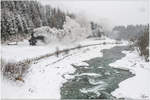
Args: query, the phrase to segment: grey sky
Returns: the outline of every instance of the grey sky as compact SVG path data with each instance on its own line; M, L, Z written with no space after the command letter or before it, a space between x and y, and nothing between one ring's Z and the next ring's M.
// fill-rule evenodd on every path
M129 0L124 1L120 0L98 0L100 1L96 0L92 1L92 0L80 0L75 1L63 0L55 0L57 1L51 0L41 0L41 3L45 5L45 4L49 4L54 7L58 7L64 10L69 10L67 11L73 12L79 14L81 13L87 16L88 16L89 19L101 22L103 23L104 22L110 23L113 25L120 25L137 24L143 24L148 23L148 0L133 0L129 1Z

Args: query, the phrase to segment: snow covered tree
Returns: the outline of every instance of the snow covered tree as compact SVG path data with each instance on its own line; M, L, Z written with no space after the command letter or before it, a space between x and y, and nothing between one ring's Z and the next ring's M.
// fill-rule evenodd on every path
M74 19L71 19L71 18L67 16L66 18L66 22L64 23L63 27L66 33L65 36L65 40L67 40L71 42L76 42L74 41L85 39L88 35L89 37L89 31L88 33L86 25L84 26L80 25L82 24L77 22L79 22L79 19L78 21Z
M144 31L142 36L138 38L137 46L138 46L140 54L140 56L144 56L146 62L147 61L148 63L149 59L148 56L149 58L149 24L145 29L145 31Z
M9 39L11 37L16 35L20 35L24 37L25 36L28 34L30 34L30 30L31 30L38 27L45 26L49 26L52 28L62 29L64 24L65 20L66 13L62 11L58 8L52 8L52 7L48 5L44 6L39 3L41 2L35 1L30 1L26 0L28 1L1 1L1 18L2 36L2 40L5 41Z
M96 37L102 37L100 36L104 35L103 27L100 25L96 23L92 22L91 23L91 27L93 36Z

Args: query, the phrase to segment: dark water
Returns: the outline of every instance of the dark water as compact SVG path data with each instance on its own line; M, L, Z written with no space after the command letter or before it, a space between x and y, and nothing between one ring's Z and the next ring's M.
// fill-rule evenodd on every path
M118 84L122 81L130 77L135 76L128 71L127 71L110 67L109 64L118 60L125 56L126 55L120 52L129 47L121 46L117 46L110 49L106 49L102 51L103 53L103 57L99 57L86 61L89 65L88 67L82 66L78 66L72 65L76 68L76 72L71 75L76 75L75 78L69 80L65 83L63 85L61 88L61 98L64 99L111 99L115 98L110 93L116 89L117 87L118 89ZM97 74L95 75L87 75L86 73L93 74Z

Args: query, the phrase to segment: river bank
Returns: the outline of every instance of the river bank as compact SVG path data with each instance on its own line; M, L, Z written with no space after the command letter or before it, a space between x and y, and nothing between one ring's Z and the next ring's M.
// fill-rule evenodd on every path
M118 98L124 98L137 99L146 100L150 99L150 82L149 78L150 74L150 62L145 62L143 58L142 60L142 57L140 57L137 51L123 51L124 54L126 54L126 56L119 60L115 62L110 64L110 66L115 67L113 68L127 69L131 72L135 74L135 76L130 78L123 81L119 84L119 88L118 88L110 94Z
M2 91L2 98L13 99L22 98L34 98L32 99L38 98L42 98L61 99L60 90L61 85L67 81L67 79L72 78L69 74L75 72L75 68L71 65L74 64L86 64L81 61L83 61L88 60L96 57L100 57L104 55L103 54L100 50L105 49L109 49L117 45L127 45L124 41L123 44L109 44L99 45L88 47L86 47L82 49L74 50L70 52L67 54L60 54L59 57L53 56L39 60L39 61L33 63L28 71L27 75L24 78L24 83L17 81L18 82L13 82L4 78L3 77L1 83ZM1 49L3 53L2 57L10 59L10 58L19 61L23 59L24 58L30 58L38 56L51 51L55 50L56 45L48 46L40 46L30 47L25 43L20 43L20 45L16 46L7 46ZM110 42L114 43L117 41L106 38L105 40L94 40L94 39L81 42L79 43L82 44ZM64 56L67 56L68 54L69 56L62 60L56 63L52 63L57 61L60 59L64 58ZM63 75L66 75L64 79ZM67 48L70 46L66 46Z

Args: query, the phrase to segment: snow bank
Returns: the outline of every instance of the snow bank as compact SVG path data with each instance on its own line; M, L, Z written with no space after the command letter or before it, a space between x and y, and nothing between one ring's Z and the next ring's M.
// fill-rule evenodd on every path
M149 62L145 62L144 60L139 57L138 52L134 51L130 52L132 51L124 51L122 52L126 54L126 56L125 57L109 65L116 68L127 69L128 69L135 74L135 76L128 79L127 79L119 84L119 88L117 89L113 92L112 91L112 95L117 97L118 98L125 98L142 99L140 100L146 99L150 99L150 82L149 78L150 74L150 64Z
M92 73L83 73L75 76L89 76L100 77L101 75L100 74Z
M79 66L89 66L89 64L85 62L80 62L78 63L74 63L74 65Z

